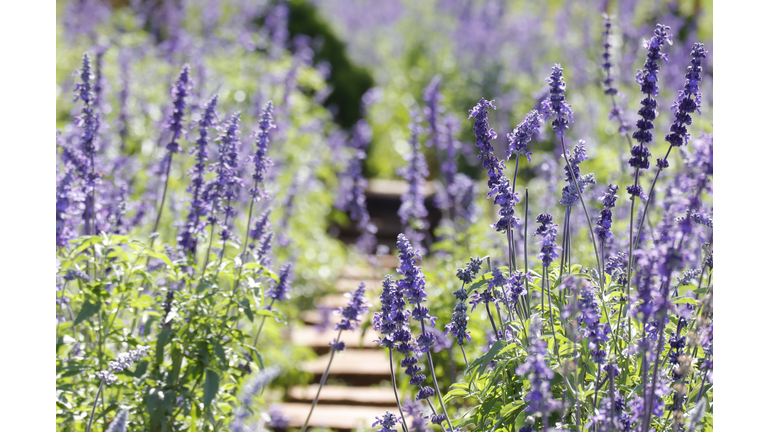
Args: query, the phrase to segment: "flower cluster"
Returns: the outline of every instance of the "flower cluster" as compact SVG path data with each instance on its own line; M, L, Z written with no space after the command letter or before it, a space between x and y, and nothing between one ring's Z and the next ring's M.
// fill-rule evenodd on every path
M516 127L512 133L507 134L509 141L509 146L507 150L507 161L514 155L518 157L525 156L530 163L532 153L528 151L528 144L534 135L538 134L542 119L538 111L534 109L529 112L521 123Z
M266 296L276 301L283 301L290 298L291 286L291 282L290 278L292 266L289 262L280 269L279 276L279 280L271 287L266 291Z
M567 104L565 97L566 84L562 74L563 70L559 64L555 64L552 68L551 76L547 79L550 89L548 98L542 102L543 112L545 121L553 117L552 127L555 132L557 137L562 138L566 129L568 129L568 124L573 121L571 105Z
M679 147L683 145L687 145L690 136L687 131L686 125L690 125L692 121L691 114L697 110L700 114L701 98L701 94L699 91L699 84L701 80L702 65L702 61L706 56L707 52L704 48L703 44L696 42L691 49L691 63L685 76L686 82L684 89L680 91L678 99L673 105L672 109L676 118L670 129L670 133L665 136L665 140L672 146ZM668 165L665 159L664 165Z
M262 390L267 384L278 376L280 372L280 366L273 365L257 372L250 378L243 387L238 398L239 404L234 413L234 418L229 425L232 432L243 432L253 430L245 423L249 416L249 410L253 403L253 399L259 396Z
M358 328L362 316L368 313L369 304L365 297L365 283L361 282L357 289L344 295L349 298L349 304L344 308L340 308L335 312L342 317L341 321L335 325L334 330L344 330L353 331Z
M421 232L430 226L427 220L428 212L424 204L424 190L426 182L426 178L429 174L426 160L420 149L419 135L421 127L420 127L417 113L412 113L412 120L409 127L411 132L409 143L412 151L406 156L406 165L397 171L407 184L406 188L401 197L401 205L398 211L401 223L407 227L406 232L417 248L421 250L421 241L425 235Z
M372 428L380 424L381 428L377 429L377 432L398 432L395 428L397 424L401 423L402 419L396 414L386 411L384 415L380 417L376 417L374 423L373 421Z
M177 240L180 247L189 255L194 257L197 245L197 233L204 227L205 223L201 223L201 217L207 214L211 205L202 198L202 192L205 182L205 175L207 171L208 152L207 148L209 142L208 129L213 126L216 119L216 106L218 99L218 94L206 104L202 118L197 124L199 136L189 154L195 154L196 163L189 171L190 185L186 191L192 194L189 213L186 221L179 233Z
M231 202L237 199L239 189L243 187L243 182L238 176L238 171L240 143L239 134L240 112L235 112L223 126L223 131L218 134L219 145L218 149L219 159L211 168L216 174L215 178L207 184L202 198L211 205L211 211L207 221L212 224L219 224L223 230L219 232L222 244L234 236L229 227L229 222L235 215L235 209ZM220 221L217 213L224 213L224 222Z
M253 172L254 185L250 190L251 196L258 200L267 196L267 194L264 188L259 189L259 184L264 184L267 169L273 164L271 158L266 156L270 140L268 132L276 127L273 121L273 101L268 101L264 106L261 112L259 124L259 131L256 137L256 152L253 158L254 166L254 174Z
M121 372L129 367L133 363L138 361L148 353L150 347L140 346L136 349L128 352L119 354L117 358L109 363L109 370L105 370L97 373L97 378L105 381L108 385L113 383L118 379L113 373Z
M558 409L558 404L553 398L551 393L549 380L553 379L555 375L553 371L548 367L546 360L546 341L540 338L541 328L541 322L536 316L532 321L530 327L529 336L530 342L526 361L515 369L516 374L528 380L530 384L530 389L523 398L529 402L526 408L526 412L533 414L541 414L546 421L547 414Z
M549 214L541 214L537 217L536 221L541 224L533 235L538 235L542 237L542 240L536 244L541 246L540 252L537 256L542 262L543 267L546 268L559 256L557 251L562 249L557 244L557 228L558 224L553 224L553 217Z
M636 82L641 85L641 92L646 96L641 102L642 107L638 112L641 118L637 122L637 129L631 136L639 143L631 148L631 157L628 163L637 170L648 169L651 153L647 146L653 139L653 122L657 115L657 103L654 98L658 93L658 73L660 69L659 61L666 58L666 54L660 53L665 43L673 44L668 33L669 27L657 23L653 38L645 41L644 45L648 52L643 69L639 69L636 78ZM627 187L628 193L632 196L643 196L642 188L636 183Z
M602 56L603 60L601 67L606 73L606 78L602 81L606 88L604 93L607 95L615 95L619 92L613 85L614 80L611 76L611 72L612 64L610 58L610 49L611 47L609 39L611 35L612 22L611 21L613 17L603 14L604 21L603 24L605 29L603 33L604 39L603 47L604 49Z
M590 184L595 184L594 174L580 175L580 163L589 159L585 149L585 142L581 139L577 145L576 145L572 154L568 151L565 156L568 160L564 168L565 174L566 185L562 190L562 196L560 203L567 207L570 207L579 201L579 193L583 193L586 186ZM573 170L573 177L571 171L571 170Z
M519 227L519 219L514 216L514 206L519 202L518 193L513 191L509 179L504 176L503 172L505 165L494 154L494 150L490 141L496 138L496 134L489 125L487 119L489 106L495 108L492 101L488 102L483 97L479 102L470 112L470 118L475 118L476 120L473 128L476 136L476 146L480 148L478 158L483 160L483 168L488 171L489 179L488 183L489 191L486 197L494 199L494 203L500 206L499 219L492 227L500 232L506 232L510 229L515 229Z
M189 65L184 65L177 80L174 84L171 91L173 102L173 112L166 126L167 129L171 131L172 135L171 140L166 146L169 153L177 153L182 149L177 141L181 137L184 132L183 124L184 118L184 110L186 107L186 99L191 95L194 84L190 76L190 69Z
M616 201L618 197L616 193L618 190L618 186L609 183L608 189L599 200L603 205L603 208L600 213L600 217L596 223L596 227L595 234L603 243L609 240L612 236L611 230L612 224L612 213L611 209L615 206Z

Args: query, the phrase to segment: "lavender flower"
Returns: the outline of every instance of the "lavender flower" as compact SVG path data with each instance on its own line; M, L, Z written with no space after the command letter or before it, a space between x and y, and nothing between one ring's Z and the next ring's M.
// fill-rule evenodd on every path
M147 354L150 348L143 346L139 346L137 349L124 353L119 354L115 360L109 362L109 370L102 371L97 373L97 377L105 381L108 385L114 383L117 378L113 373L121 372L129 367L133 363L138 361Z
M609 183L608 189L599 200L604 206L600 213L600 218L597 220L595 233L598 238L604 243L610 239L613 236L610 230L612 226L612 213L611 209L615 206L616 201L618 197L616 193L619 187Z
M73 73L80 76L81 82L76 84L74 88L75 94L74 101L81 100L83 104L82 114L76 120L77 125L81 127L83 131L81 137L81 145L83 153L89 158L93 156L97 150L97 134L99 126L99 119L97 114L94 110L95 98L92 81L95 78L91 71L91 61L88 53L84 53L82 59L82 68Z
M253 158L254 166L254 172L253 177L254 181L254 185L250 190L251 195L254 199L258 200L267 196L266 192L263 188L259 189L259 184L263 184L265 181L266 170L273 164L271 158L266 156L269 144L269 130L276 128L272 118L273 106L272 101L268 101L263 107L259 124L259 131L257 135L256 153Z
M541 414L546 424L547 413L557 410L558 404L553 398L550 389L549 380L554 379L554 373L548 366L546 360L546 342L540 338L541 328L541 323L537 317L532 320L529 333L530 343L528 350L528 356L525 362L516 368L515 373L519 376L524 377L530 382L530 390L523 398L530 403L526 408L526 412L533 414Z
M183 124L184 118L184 110L186 107L186 98L191 95L194 84L190 76L190 69L189 65L184 65L177 80L173 85L171 93L173 101L174 111L165 128L173 133L171 140L166 146L169 153L178 153L181 149L177 141L184 132Z
M557 251L562 249L557 246L557 228L558 224L553 224L553 217L549 214L541 214L537 217L536 221L541 224L533 235L538 235L542 237L541 241L536 244L541 245L541 251L537 256L542 262L543 267L547 267L559 256Z
M239 161L238 153L240 146L239 132L240 112L235 112L223 127L223 133L219 133L219 161L210 167L216 172L216 178L208 184L203 199L210 203L212 208L212 213L208 218L210 223L221 223L222 229L219 233L222 244L235 237L229 228L229 221L235 217L235 208L230 204L237 199L239 189L243 186L242 180L237 176ZM219 222L219 218L214 214L215 212L224 213L225 217L223 223Z
M687 132L686 125L691 125L692 121L691 115L695 110L701 114L700 108L701 104L701 94L699 91L699 83L702 79L701 75L702 69L701 64L707 53L703 44L696 42L691 49L691 63L685 76L686 82L684 89L679 92L678 100L673 104L672 109L676 118L670 129L670 133L665 136L665 140L675 147L679 147L683 145L687 145L690 136Z
M604 364L606 359L606 352L601 349L601 345L609 340L610 327L608 323L600 324L601 315L597 298L597 293L595 287L588 283L584 279L580 279L581 286L578 291L579 295L578 306L580 313L577 321L582 327L580 336L588 338L588 347L591 351L592 357L592 361L599 364ZM571 284L575 282L576 276L568 276L572 280Z
M418 137L421 130L419 123L418 114L413 112L410 126L411 136L409 140L411 151L406 157L407 165L399 169L398 173L407 182L407 187L401 198L401 205L398 211L401 223L407 226L407 234L412 238L417 249L421 250L422 231L428 228L429 224L426 219L428 213L424 204L424 190L426 178L429 174L425 158L421 151Z
M250 238L257 241L261 241L267 234L271 229L270 217L272 209L268 208L263 211L257 220L255 225L253 229L249 233Z
M259 247L256 254L256 260L260 265L267 266L271 265L271 260L269 256L271 253L271 243L273 238L273 234L270 230L263 238Z
M381 311L374 313L372 321L374 330L379 331L382 337L375 341L387 348L396 348L401 352L406 352L410 350L409 344L411 340L409 324L410 312L405 310L406 303L402 296L402 292L396 283L392 280L390 275L386 275L382 284L383 288L380 295Z
M527 145L531 140L533 136L539 133L539 129L542 121L541 115L534 109L529 112L523 121L517 126L513 132L507 135L509 141L509 147L507 151L507 161L514 155L521 156L526 156L529 162L531 161L531 152L528 151Z
M603 46L604 50L602 55L603 61L601 68L605 70L606 74L606 78L602 81L606 88L604 94L613 96L617 94L618 90L613 85L614 80L611 76L611 70L612 66L610 58L610 50L611 46L609 40L611 33L612 24L611 21L613 17L604 13L603 16L604 20L603 24L606 30L603 32L604 40Z
M378 228L371 222L366 202L365 189L369 185L362 172L363 162L366 156L365 150L369 145L371 138L371 128L365 120L360 120L355 126L348 145L352 149L353 153L348 163L347 169L341 178L340 191L336 201L336 206L343 211L349 211L351 220L357 222L357 227L361 234L357 242L357 247L361 252L369 254L373 251L376 241L375 235Z
M488 107L494 107L493 101L489 102L482 97L480 101L470 112L470 118L474 117L476 120L473 128L476 136L476 145L481 149L478 158L483 160L483 168L487 170L489 177L488 186L490 190L487 197L494 198L494 203L500 206L499 219L492 227L501 233L511 229L519 228L519 219L514 216L514 206L519 202L518 193L513 191L509 179L503 175L505 164L495 157L493 147L489 141L495 139L497 135L489 125L487 119Z
M649 51L643 69L639 69L636 78L636 82L641 85L641 90L646 96L641 102L642 107L638 112L641 117L637 123L637 129L632 136L639 143L631 149L631 157L628 163L637 170L649 168L650 151L647 146L653 139L653 122L657 115L657 103L654 98L658 93L658 73L660 69L658 62L663 59L666 61L666 54L660 53L665 43L672 44L671 38L667 32L669 28L658 23L652 39L644 42L644 46ZM635 184L627 187L630 196L642 196L642 189L639 185Z
M199 137L190 153L195 155L196 163L189 171L190 185L186 191L192 193L190 209L186 222L183 226L177 238L178 243L187 254L194 258L197 245L197 234L204 225L200 219L209 212L210 204L202 199L202 194L207 168L208 153L207 149L208 143L208 129L213 126L216 118L215 108L217 103L218 95L215 95L206 105L202 119L197 123Z
M408 398L403 400L402 407L404 414L412 417L411 425L408 428L410 432L428 432L429 430L427 422L428 417L423 414L424 408L423 404L419 401Z
M343 317L341 321L335 325L334 330L344 330L353 331L359 327L361 317L368 313L369 304L365 297L365 282L361 282L357 289L344 295L350 299L346 308L340 308L335 312Z
M271 298L275 301L283 301L290 298L291 284L290 276L292 265L288 263L281 268L279 274L279 278L278 282L268 289L265 296Z
M290 418L278 405L271 405L268 412L270 419L268 427L272 429L287 429Z
M469 318L467 314L467 306L465 302L468 297L466 290L462 287L461 289L454 292L457 302L452 314L451 321L445 327L445 334L451 333L452 336L457 339L458 345L463 345L465 338L468 342L472 338L468 335L472 333L466 329Z
M402 422L402 419L397 415L388 411L386 411L384 415L380 417L376 417L374 423L373 421L372 427L379 425L382 427L376 431L378 432L398 432L394 429L397 424Z
M253 399L259 395L265 386L279 375L281 367L273 365L254 374L244 385L238 398L239 404L234 413L234 418L229 425L232 432L245 432L251 430L245 423L249 416L249 408L253 403Z
M568 129L568 123L573 121L571 105L567 104L565 97L566 84L562 75L563 69L559 64L555 64L552 68L551 76L547 79L550 89L548 98L542 103L544 118L545 121L554 116L552 123L552 127L558 137L562 138L565 130Z
M568 158L568 162L564 168L565 172L566 185L562 190L562 196L560 203L567 207L570 207L579 201L579 192L583 193L586 186L590 184L595 184L594 175L592 174L580 175L580 168L579 164L584 161L589 160L585 150L585 142L579 139L579 143L576 145L572 154L568 150L564 157ZM571 174L571 169L573 170L574 180Z
M440 75L436 75L425 88L423 92L423 98L426 103L424 110L424 115L429 126L430 139L426 141L426 147L434 147L438 150L444 150L445 145L440 138L439 116L444 110L440 103L443 99L440 89L442 83L442 79Z
M106 432L127 432L127 425L128 409L121 409L111 422Z

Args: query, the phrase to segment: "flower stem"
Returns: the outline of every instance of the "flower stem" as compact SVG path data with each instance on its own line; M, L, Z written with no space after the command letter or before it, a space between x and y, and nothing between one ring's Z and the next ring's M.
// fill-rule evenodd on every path
M398 392L396 381L396 377L394 371L394 364L393 353L392 348L389 348L389 355L390 369L392 381L393 389L399 412L400 412L403 427L405 432L408 432L408 428L406 424L405 418L399 397ZM465 362L466 360L466 354L465 356ZM462 350L463 353L463 347Z
M170 170L172 163L172 159L173 153L169 151L168 156L168 163L166 167L165 178L165 182L162 196L160 204L158 209L157 216L152 229L151 233L155 233L157 231L160 221L167 193L168 186L170 174ZM154 243L156 237L152 237L150 244L150 250Z
M552 306L551 294L547 269L547 265L544 268L544 277L543 277L546 287L547 295L549 306L549 312L550 324L552 328L553 337L554 341L555 351L558 362L562 362L559 355L559 345L557 340L553 317Z
M90 432L90 431L94 416L96 407L100 396L102 392L104 384L104 379L102 379L93 405L86 432Z
M431 373L436 393L442 409L444 413L449 426L449 429L453 432L454 430L448 413L443 401L442 395L439 386L436 376L430 349L428 347L426 352ZM421 321L422 333L426 333L426 327L423 318Z
M256 347L258 342L259 337L262 331L267 316L265 315L264 315L261 322L254 341L254 347ZM273 303L274 305L275 299L273 298L269 306L270 311L271 310Z
M328 364L320 382L317 393L314 399L307 417L302 427L301 432L305 431L307 427L312 414L314 409L318 402L321 390L325 383L335 354L336 350L332 348ZM338 342L342 331L342 328L337 335L335 342Z

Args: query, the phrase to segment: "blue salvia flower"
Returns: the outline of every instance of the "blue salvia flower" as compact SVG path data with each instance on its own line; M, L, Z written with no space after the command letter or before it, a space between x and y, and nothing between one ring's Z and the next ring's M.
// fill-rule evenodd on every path
M451 321L445 327L445 334L451 333L459 345L463 345L465 338L467 341L471 340L470 333L467 328L469 317L467 313L467 306L465 302L468 297L466 289L462 288L453 293L456 298L457 302L452 314Z
M373 421L372 427L379 425L382 427L376 431L378 432L397 432L396 428L395 430L396 425L402 422L402 420L399 415L392 413L386 410L384 415L380 417L376 417L374 423Z
M167 150L171 153L178 153L181 149L177 141L181 137L184 132L183 124L184 118L184 111L186 107L186 98L190 96L194 85L190 75L190 69L189 65L184 65L177 80L174 84L171 91L174 109L171 117L166 125L166 129L171 131L172 135L171 140L166 146Z
M406 181L407 186L401 197L401 205L398 211L401 223L407 226L407 234L414 242L416 248L421 250L422 231L428 228L429 224L426 219L428 212L424 204L424 190L426 179L429 173L425 158L420 149L419 135L421 131L418 114L414 112L409 126L411 133L409 141L412 150L406 157L407 165L401 168L396 172Z
M268 411L269 416L270 420L267 425L270 429L274 430L278 429L285 430L288 428L288 422L290 421L290 417L277 405L271 405Z
M618 186L609 183L608 189L599 200L603 204L603 208L600 213L600 217L596 223L595 235L599 238L601 242L606 242L613 236L611 231L612 223L612 213L611 209L615 206L616 201L618 197L616 193L618 190Z
M540 338L541 328L541 323L537 316L531 322L529 334L530 344L528 348L528 355L525 362L516 368L516 374L528 380L530 385L530 389L523 398L529 403L526 408L526 412L533 414L537 413L542 415L546 425L547 414L558 409L558 404L553 398L551 393L549 380L553 379L555 374L548 366L546 360L546 342Z
M410 312L405 310L406 302L398 286L392 279L390 275L386 275L382 283L383 289L380 295L381 311L374 313L372 321L374 330L378 331L382 334L376 341L386 348L395 348L402 352L411 350L408 346L411 340L410 328L409 326ZM400 349L404 345L406 349Z
M560 203L567 207L570 207L579 201L579 192L583 193L586 186L590 184L595 184L594 175L592 174L580 175L580 163L589 159L585 149L585 142L581 139L574 149L573 153L566 151L568 153L563 157L567 157L570 165L570 170L568 164L564 167L565 173L566 186L562 189L562 196ZM576 179L574 180L571 174L571 168Z
M276 301L283 301L290 298L291 284L290 276L292 267L291 263L287 263L280 269L279 276L279 280L271 287L266 291L266 296Z
M127 432L127 427L128 419L127 421L128 413L128 409L121 409L111 422L106 432Z
M532 153L528 151L528 144L531 140L533 136L538 134L542 119L538 111L534 109L529 112L521 123L516 127L512 133L507 134L509 141L509 146L507 150L507 161L514 155L521 156L525 156L530 163Z
M244 432L252 430L245 422L250 415L248 410L253 404L253 399L257 397L261 394L262 390L267 384L278 376L280 372L280 366L274 365L259 371L254 374L243 387L238 398L239 404L234 413L234 418L229 425L232 432Z
M555 64L552 68L551 76L546 80L549 84L550 89L548 98L542 102L544 121L548 120L553 117L552 127L558 137L562 138L566 129L568 129L568 123L573 121L571 105L567 104L565 97L566 84L562 74L563 69L559 64Z
M611 329L608 323L600 324L601 315L598 302L597 293L595 287L583 279L578 279L573 276L568 276L570 280L569 285L580 282L578 306L580 312L577 319L578 323L582 326L581 332L581 336L588 338L588 347L591 351L592 361L600 364L604 364L606 359L606 352L601 349L602 344L608 342Z
M695 111L701 113L700 109L701 103L701 94L699 91L699 84L702 78L701 75L702 69L701 64L707 53L703 44L696 42L691 49L691 63L685 76L686 82L684 89L679 92L678 100L674 102L672 109L676 118L670 129L670 133L665 136L665 140L672 146L679 147L683 145L687 145L690 135L687 131L686 125L691 125L692 121L691 114ZM668 163L664 159L664 163L659 162L665 168Z
M604 50L602 55L603 59L603 62L600 67L606 71L606 78L602 81L605 86L605 95L615 95L619 92L613 85L614 80L611 76L611 71L612 65L610 57L610 50L611 46L609 40L611 33L612 24L611 21L613 17L604 13L603 16L604 20L603 24L605 29L602 35L605 37L603 45Z
M445 145L441 138L439 121L440 115L444 109L440 103L443 98L440 92L440 88L442 83L442 79L440 75L436 75L425 88L423 92L423 98L426 103L424 110L424 115L429 126L430 139L426 141L426 147L434 147L438 150L444 150Z
M632 136L639 143L631 148L631 157L628 162L630 166L638 170L649 168L650 151L647 146L653 139L653 122L657 115L657 103L654 98L658 93L658 73L660 69L659 60L666 59L666 54L660 53L665 43L671 45L672 41L668 33L669 27L657 23L653 38L645 41L644 45L648 52L643 69L639 69L636 78L636 82L641 85L641 92L646 96L641 102L642 107L638 112L641 118L637 122L637 129ZM643 191L639 185L634 184L627 187L628 193L633 196L643 197Z
M190 184L186 192L192 193L190 209L187 219L180 232L177 239L179 245L190 257L195 255L197 244L197 234L204 225L200 219L209 212L210 204L203 199L202 192L205 180L205 175L207 171L208 152L207 148L209 143L208 129L213 126L216 118L215 108L217 103L218 95L216 95L206 105L202 118L197 124L199 136L190 152L195 155L196 164L189 170Z
M115 360L109 362L109 370L102 371L96 374L97 378L104 380L108 385L114 383L117 379L114 373L122 371L126 369L133 363L139 360L147 354L150 348L143 346L139 346L137 349L124 353L119 354Z
M256 137L257 141L256 146L256 153L253 158L254 166L254 172L253 177L254 181L254 185L250 190L251 196L258 200L268 195L264 188L259 188L259 184L264 184L267 169L273 164L271 158L266 156L269 144L269 130L276 128L272 119L273 105L272 101L268 101L262 109L261 116L259 123L259 131Z
M357 289L344 295L350 299L348 305L344 308L339 308L336 313L342 316L341 321L335 325L334 330L344 330L353 331L358 328L362 316L368 313L369 304L365 297L365 283L361 282Z
M83 104L82 114L76 120L77 125L82 128L81 143L82 151L87 158L92 157L97 150L97 134L99 126L99 119L97 114L94 109L95 98L92 81L95 78L91 71L91 61L88 53L84 53L82 59L82 67L74 73L80 76L81 82L76 84L74 88L75 96L74 101L81 100Z
M494 203L500 206L499 219L492 227L500 232L505 232L509 229L519 228L519 219L514 216L514 205L519 202L518 193L513 193L510 181L502 174L505 166L494 154L494 149L490 142L497 137L496 133L489 126L487 119L489 106L495 108L493 101L489 102L482 97L480 101L470 112L470 118L476 118L473 128L476 136L476 146L480 148L478 158L483 160L483 168L487 170L489 177L488 186L490 190L487 197L494 199Z
M506 291L508 281L498 267L494 267L492 270L492 278L491 278L483 291L477 290L472 293L470 300L470 304L472 304L472 310L474 310L479 303L488 304L492 302L496 305L499 300L496 296L496 290Z
M272 263L270 257L273 237L273 233L270 229L264 236L257 251L256 256L256 262L263 266L270 266Z
M424 408L423 404L419 401L408 398L405 398L402 403L402 407L404 414L412 418L411 425L407 428L412 432L428 432L429 430L427 422L428 417L423 414Z
M262 238L269 232L271 231L270 215L271 215L272 208L268 208L263 211L255 223L254 228L250 231L249 235L251 239L261 242Z
M371 141L371 128L365 120L360 120L354 127L348 146L352 149L353 153L349 161L347 169L341 179L340 192L336 201L336 206L343 211L349 211L351 220L355 222L361 234L357 241L357 247L362 253L371 254L375 246L377 227L371 222L367 206L365 193L368 183L362 172L363 165L366 155L365 151Z
M604 270L607 275L611 275L617 270L622 270L626 265L627 257L626 253L622 252L618 252L616 255L609 257L605 265Z
M549 214L541 214L537 217L536 221L541 224L533 235L538 235L542 237L542 240L536 244L541 246L541 251L537 256L542 262L543 267L547 267L559 256L557 251L562 249L557 244L557 228L558 224L553 224L553 217Z
M224 213L225 217L223 223L221 223L222 229L219 233L222 243L235 237L229 227L229 221L234 218L235 208L230 204L237 199L239 189L243 186L242 180L237 176L239 161L238 155L240 144L239 134L240 112L235 112L223 126L223 133L219 133L219 159L217 163L213 164L212 168L216 173L216 177L208 186L203 198L210 203L213 211L209 218L210 223L220 223L214 212Z

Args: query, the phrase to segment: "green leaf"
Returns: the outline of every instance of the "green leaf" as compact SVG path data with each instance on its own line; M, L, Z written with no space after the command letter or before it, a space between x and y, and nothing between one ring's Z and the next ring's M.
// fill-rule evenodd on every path
M678 297L673 300L674 305L675 304L681 304L686 303L684 304L698 305L696 299L689 297Z
M240 304L243 308L244 313L251 323L254 321L254 316L252 311L250 307L250 302L248 298L246 297L240 301Z
M83 305L76 318L73 325L77 325L95 314L99 311L101 306L101 302L91 303L87 301Z
M164 329L158 337L156 345L156 353L155 351L156 359L156 363L160 365L163 363L164 357L164 348L168 340L168 339L172 332L172 329Z
M492 278L492 273L485 273L485 274L480 277L480 278L470 285L467 291L468 294L485 286Z
M203 399L204 403L204 408L207 409L210 405L211 402L217 394L219 386L219 378L218 374L214 371L210 369L206 369L206 374L204 388L204 395Z
M493 346L489 349L487 353L477 359L470 365L469 370L472 370L478 366L483 366L478 369L483 371L487 366L493 359L500 350L506 346L506 341L496 341Z
M519 408L524 404L524 402L520 400L519 400L512 402L504 406L500 412L501 416L504 417L508 416L510 414Z
M524 427L525 426L526 412L523 408L518 414L515 419L514 426L514 430L518 430Z
M213 350L215 355L220 359L222 365L227 365L227 361L226 356L224 350L219 342L215 340L212 340L211 342L213 346Z

